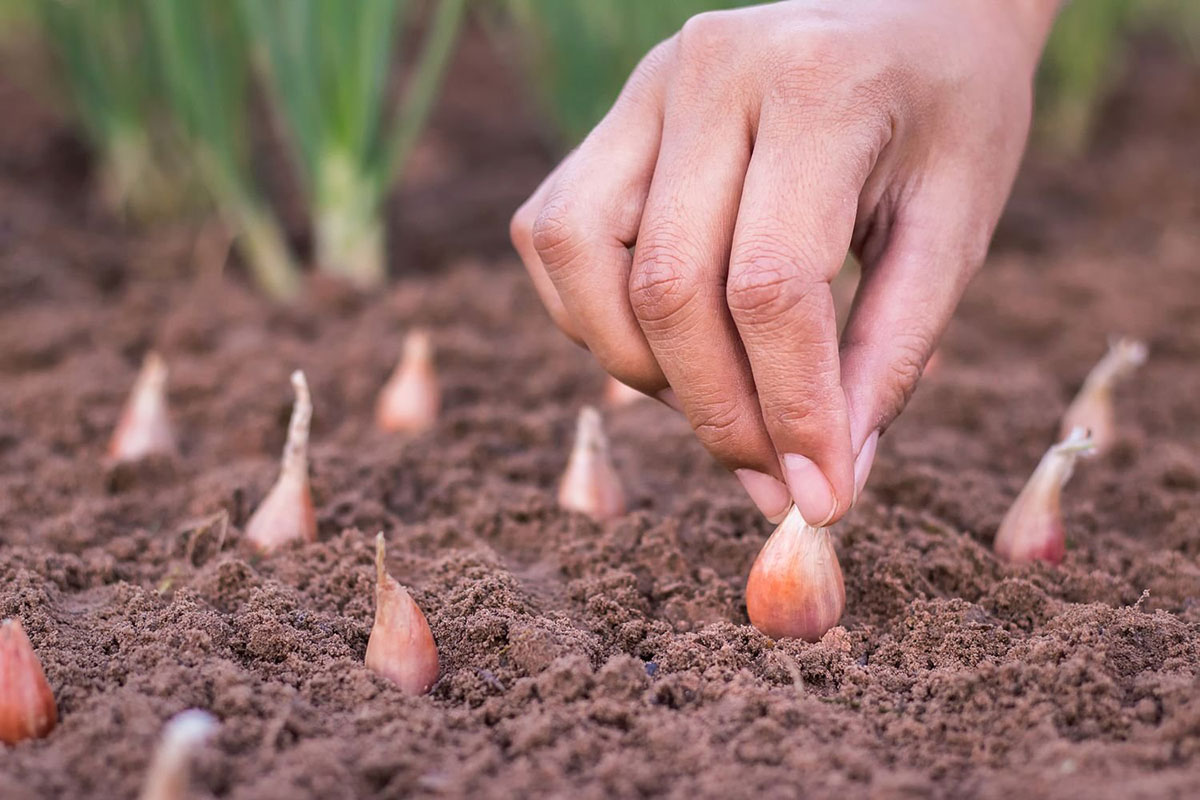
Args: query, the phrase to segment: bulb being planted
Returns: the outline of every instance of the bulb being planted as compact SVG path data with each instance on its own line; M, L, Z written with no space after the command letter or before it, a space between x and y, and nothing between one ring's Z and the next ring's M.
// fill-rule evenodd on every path
M109 444L108 456L116 462L136 461L152 454L172 454L176 449L174 436L168 413L166 394L167 368L164 361L158 353L151 351L145 357L142 366Z
M1091 370L1079 392L1063 416L1059 435L1064 437L1077 427L1090 432L1097 454L1106 452L1116 440L1116 427L1112 396L1114 386L1118 380L1130 374L1147 359L1148 350L1144 343L1128 338L1120 338L1113 341L1108 352Z
M440 390L433 364L431 335L421 328L409 332L404 341L402 360L379 394L376 409L376 420L379 427L386 431L416 433L431 429L437 420L440 404Z
M310 393L303 372L297 370L290 377L296 396L283 455L280 475L273 487L251 517L246 526L246 537L260 552L269 553L293 541L315 541L317 533L316 518L311 496L308 472L308 445L312 408Z
M845 606L845 590L841 569L828 529L810 527L797 509L793 506L762 548L750 572L746 588L747 609L752 625L773 638L793 637L815 643L839 621Z
M611 458L608 441L603 429L600 413L594 407L586 406L579 412L575 440L568 464L560 483L558 501L563 508L587 514L598 522L623 515L626 509L624 492Z
M141 796L141 800L186 800L189 777L189 765L196 752L218 727L216 719L206 711L191 709L177 714L168 721L163 731L162 738L153 758Z
M15 744L26 739L44 737L53 729L57 721L57 713L55 701L39 660L19 620L6 618L0 625L0 742Z
M381 531L376 538L376 563L377 575L375 620L369 639L365 657L365 666L393 682L406 693L416 695L427 693L438 677L439 667L437 647L427 620L407 590L388 574L385 566L386 550L384 535Z
M1002 558L1010 562L1025 563L1041 560L1054 564L1060 563L1065 553L1065 536L1060 507L1061 490L1071 476L1078 457L1094 450L1093 441L1084 428L1076 428L1061 442L1052 446L1043 457L1034 472L1001 522L994 541L994 550Z

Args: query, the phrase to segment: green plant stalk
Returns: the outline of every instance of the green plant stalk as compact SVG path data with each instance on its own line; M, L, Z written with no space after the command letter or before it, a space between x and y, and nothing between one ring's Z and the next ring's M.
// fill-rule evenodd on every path
M243 19L257 41L271 98L307 187L318 267L363 288L378 285L387 277L383 209L388 190L397 181L429 113L460 25L466 0L438 0L405 96L386 125L383 120L396 20L405 18L412 5L405 0L361 0L351 5L332 0L240 0Z
M330 270L343 275L357 285L369 287L381 283L386 277L383 212L388 187L402 177L404 167L427 121L459 29L465 4L464 0L441 0L404 101L394 115L391 138L385 161L374 176L356 175L351 159L341 152L332 150L323 155L316 199L316 244L319 263L329 265Z
M265 205L245 205L228 212L227 224L239 233L234 243L245 262L253 266L255 279L269 296L284 299L292 297L299 287L299 276L287 242L275 217Z
M466 5L465 0L440 0L437 12L430 27L423 52L415 68L413 78L404 102L395 114L392 125L392 140L383 172L391 182L399 180L418 138L428 119L441 84L448 61L454 49Z
M162 155L165 145L153 124L158 105L157 63L154 49L150 44L143 0L105 0L101 2L69 2L65 0L45 0L33 6L51 46L77 116L100 158L101 192L107 204L116 212L147 220L173 205L175 189Z
M316 264L324 271L341 276L357 286L367 288L382 283L386 277L386 268L382 214L382 194L377 180L362 173L352 158L339 151L331 150L321 154L313 194L314 235Z
M252 190L248 190L244 181L240 176L230 173L226 161L205 144L196 144L195 156L200 175L214 197L220 216L229 229L235 232L234 246L250 269L259 287L270 296L279 299L291 299L300 287L300 276L281 225L270 207Z
M278 221L256 187L249 164L248 59L245 43L231 0L150 0L148 7L153 32L163 58L166 99L188 141L199 176L215 200L221 216L235 233L238 252L263 290L280 300L293 296L299 286L299 276Z

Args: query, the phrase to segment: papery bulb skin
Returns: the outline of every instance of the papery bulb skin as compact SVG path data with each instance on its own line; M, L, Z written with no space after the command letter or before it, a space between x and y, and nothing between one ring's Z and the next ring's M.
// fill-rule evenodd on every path
M1143 342L1121 337L1111 342L1109 350L1090 372L1083 385L1063 416L1060 428L1060 437L1066 437L1073 429L1080 428L1090 432L1094 445L1094 452L1101 454L1110 450L1117 438L1117 430L1113 405L1113 390L1118 380L1130 374L1147 359L1148 350Z
M813 528L806 523L794 505L764 545L751 569L746 586L746 602L750 621L757 629L774 638L797 638L812 642L817 641L840 620L845 607L845 592L842 572L829 532L824 528Z
M586 514L595 520L601 521L621 516L626 512L625 495L611 457L608 441L604 431L600 414L594 407L586 406L580 411L576 428L576 436L567 467L561 480L558 495L559 505L565 509Z
M606 380L604 392L604 404L610 408L617 408L629 405L641 400L647 399L646 395L609 375Z
M1028 563L1040 560L1052 564L1060 564L1065 554L1065 533L1061 512L1061 490L1071 476L1078 457L1093 450L1094 444L1084 429L1078 427L1062 441L1049 449L1000 523L994 542L994 551L1004 560L1015 563Z
M217 720L209 713L195 708L178 713L167 722L149 770L140 800L186 800L190 768L190 760L198 749L219 727Z
M437 680L439 667L437 647L426 618L406 589L387 573L385 564L386 545L382 531L376 536L376 559L377 575L375 619L366 650L365 666L391 681L407 694L417 695L426 694Z
M440 407L440 388L434 368L431 338L427 331L419 329L410 332L405 339L400 363L379 394L376 407L376 423L382 429L389 432L419 433L431 429L436 422Z
M11 745L27 739L40 738L48 735L57 723L57 711L54 697L39 660L19 620L6 618L0 625L0 741Z
M311 398L304 374L298 370L291 377L296 396L283 455L279 478L246 524L246 539L260 552L269 553L293 541L315 542L317 535L317 522L309 485L307 452L312 410Z
M176 452L176 443L167 407L166 384L168 374L165 362L157 353L151 352L146 355L142 366L109 444L108 455L115 462L127 462L139 460L153 454L172 454Z

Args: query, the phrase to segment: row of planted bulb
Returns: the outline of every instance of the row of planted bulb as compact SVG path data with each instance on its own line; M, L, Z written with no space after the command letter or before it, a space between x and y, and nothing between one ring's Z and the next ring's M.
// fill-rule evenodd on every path
M1147 348L1140 342L1119 338L1095 367L1061 421L1061 440L1049 448L1000 524L993 543L997 555L1011 562L1060 562L1066 550L1059 495L1080 456L1105 451L1116 438L1111 392L1117 380L1145 361ZM752 624L768 636L816 641L838 622L846 606L843 577L828 529L808 526L794 506L764 545L750 571L746 588L747 611ZM387 573L384 534L376 535L376 612L364 664L409 694L427 693L439 676L437 646L424 615L406 589ZM308 476L308 445L312 403L304 373L297 371L291 376L295 397L279 478L245 524L245 540L266 555L296 541L316 541L317 527ZM9 743L48 734L58 720L54 699L40 663L18 620L5 620L0 628L0 740ZM597 409L587 406L579 413L574 444L557 492L560 506L602 521L626 514L626 501ZM384 430L414 432L430 429L438 417L440 396L428 333L414 330L405 339L402 361L381 391L376 406L376 422ZM110 443L109 456L116 462L176 451L165 392L167 369L160 356L148 354ZM187 759L178 753L199 744L215 722L201 712L184 712L166 733L147 786L178 784L153 772L183 769ZM606 389L606 403L619 406L643 395L611 379ZM148 787L146 800L170 800L175 794L153 794Z

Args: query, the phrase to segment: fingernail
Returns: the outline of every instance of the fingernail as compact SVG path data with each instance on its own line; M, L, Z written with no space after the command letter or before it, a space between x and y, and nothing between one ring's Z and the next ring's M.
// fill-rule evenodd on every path
M855 488L855 502L862 492L872 468L876 452L880 432L876 430L865 441L855 462L854 468Z
M667 388L657 393L657 398L667 406L683 414L682 406L676 395L673 389Z
M792 498L785 485L767 474L746 468L735 470L735 474L754 503L769 521L776 524L783 519L792 504Z
M833 518L837 505L833 491L828 481L815 463L806 457L798 454L786 454L783 459L787 484L797 507L805 521L812 527L824 527Z

